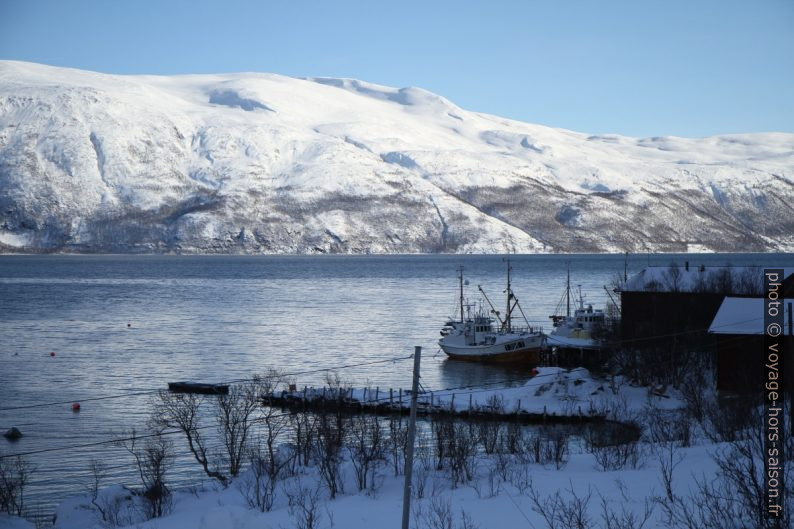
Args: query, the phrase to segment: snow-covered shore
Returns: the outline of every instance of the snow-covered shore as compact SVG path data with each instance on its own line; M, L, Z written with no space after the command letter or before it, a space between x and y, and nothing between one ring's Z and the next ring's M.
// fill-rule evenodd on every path
M578 414L580 409L596 409L642 427L642 439L618 446L601 438L565 426L509 427L507 422L492 436L499 441L489 450L483 438L489 433L471 421L457 421L460 437L449 442L471 442L463 474L448 455L446 460L438 456L439 433L435 425L424 428L418 438L414 472L411 528L474 528L551 527L549 517L570 508L586 521L585 528L606 527L661 528L674 526L663 506L669 485L679 505L695 504L700 483L713 482L720 470L715 454L725 454L731 443L711 440L700 425L684 412L685 403L677 393L632 385L621 378L597 378L584 369L541 368L537 376L518 387L456 389L455 406L469 404L469 393L474 407L486 406L498 399L504 408L564 415ZM399 464L385 451L374 464L367 487L359 487L355 457L348 445L340 449L339 492L332 498L318 461L294 464L276 479L270 510L260 509L252 498L255 474L250 467L225 485L212 479L173 492L164 516L147 520L140 485L101 484L95 497L81 492L61 503L56 511L55 529L105 529L111 527L155 529L354 528L397 526L402 512L403 475ZM0 518L2 528L28 529L24 521ZM438 390L433 396L443 405L453 405L451 395ZM363 388L352 392L352 396L365 400ZM685 420L687 428L682 438L678 428ZM289 454L295 445L282 445L282 451ZM617 519L634 525L613 525Z

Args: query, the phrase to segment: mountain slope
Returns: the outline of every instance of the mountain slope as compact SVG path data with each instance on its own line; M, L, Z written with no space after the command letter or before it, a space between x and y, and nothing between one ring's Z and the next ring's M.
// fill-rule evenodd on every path
M614 135L594 136L518 122L463 110L444 98L418 88L397 89L346 79L298 79L269 74L196 75L167 77L111 75L0 60L0 251L145 252L149 251L273 253L348 252L396 253L439 252L684 251L688 250L757 251L794 249L794 134L772 133L719 136L697 139L670 137L638 139Z

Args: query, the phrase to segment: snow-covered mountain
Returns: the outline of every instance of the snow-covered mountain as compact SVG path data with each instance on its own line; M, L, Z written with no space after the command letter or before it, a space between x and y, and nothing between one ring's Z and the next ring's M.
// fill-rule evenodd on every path
M193 75L168 77L111 75L4 60L0 64L0 251L311 253L514 252L688 251L794 251L794 134L775 133L716 136L700 139L665 137L639 139L615 135L594 136L466 111L440 96L418 88L391 88L348 79L299 79L270 74Z

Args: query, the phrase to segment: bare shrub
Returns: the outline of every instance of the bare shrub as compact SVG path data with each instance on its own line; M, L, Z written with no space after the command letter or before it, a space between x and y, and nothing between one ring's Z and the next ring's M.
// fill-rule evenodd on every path
M286 446L280 449L274 448L272 443L260 440L256 447L250 451L250 475L240 484L241 490L250 507L258 509L262 512L270 511L274 505L279 481L288 474L291 465L296 456L294 451Z
M255 445L250 448L248 454L251 467L251 472L249 478L241 483L243 493L250 506L257 508L263 512L271 510L275 500L278 482L285 474L289 473L297 456L297 449L279 449L277 442L288 425L289 418L272 407L264 407L259 419L264 425L264 433L260 435ZM281 377L277 372L271 370L264 376L255 378L257 393L261 395L267 395L274 391Z
M731 442L746 436L747 432L758 426L754 421L757 417L756 407L759 403L756 399L746 398L736 398L719 401L715 400L709 401L705 407L704 433L713 443Z
M519 452L519 458L524 462L531 462L544 465L553 463L558 470L562 469L567 463L569 458L569 433L562 428L548 427L536 430L531 435L524 437L523 448Z
M565 496L558 489L554 494L543 498L531 482L528 489L528 496L532 503L533 510L542 516L547 525L548 529L588 529L595 526L589 515L588 510L593 491L589 485L586 493L577 494L571 482L569 488L565 490Z
M10 515L18 516L22 516L25 509L24 496L25 488L29 481L32 470L32 468L26 460L20 456L12 458L11 456L2 456L0 453L0 510Z
M683 275L681 270L676 262L671 262L668 268L663 273L666 289L669 292L680 292L682 285Z
M497 449L499 445L499 441L501 437L501 433L504 428L500 420L481 420L476 422L476 429L477 439L482 446L485 453L488 454L493 454Z
M704 354L699 355L692 353L687 356L697 356L693 361L693 366L684 374L679 388L681 395L686 403L686 411L688 415L699 423L703 424L708 401L706 389L708 385L705 374L713 369L708 355Z
M230 477L235 477L239 474L245 457L249 450L249 445L255 412L260 408L260 388L264 385L270 385L270 378L255 377L252 381L234 385L229 388L228 394L218 396L216 403L216 418L218 428L224 449L223 458Z
M389 436L386 443L387 445L391 463L395 476L399 476L404 472L405 456L408 440L408 425L398 416L391 416L389 419Z
M144 499L143 508L143 513L146 519L157 518L169 513L172 506L172 495L166 484L166 477L174 458L173 443L160 432L140 438L133 429L126 438L119 442L134 458L142 487L140 497Z
M515 421L509 421L506 425L500 432L500 450L512 454L518 454L522 452L525 445L524 440L524 430L519 422Z
M434 465L432 451L429 444L423 440L418 441L415 451L415 462L413 472L413 484L412 491L415 498L419 499L424 498L426 486L429 478L433 475L433 467Z
M442 496L436 496L430 499L429 506L422 527L429 529L454 529L452 512L450 499Z
M665 516L665 523L670 527L738 528L751 527L769 527L770 521L765 519L766 501L764 489L765 479L763 463L768 455L764 449L764 429L761 408L753 406L749 411L749 422L754 425L733 434L734 439L719 448L712 456L718 468L717 475L710 480L704 476L696 480L696 489L685 496L675 495L670 462L662 466L662 479L665 489L665 496L657 500ZM783 469L782 493L778 500L784 515L778 527L792 527L791 511L794 507L794 460L790 451L794 449L794 441L788 432L780 432L780 438L785 444L784 453L788 455L777 462Z
M323 524L324 519L328 518L332 527L333 521L328 510L323 510L321 502L321 491L319 487L310 487L299 481L287 492L288 502L288 511L294 522L296 529L319 529Z
M378 418L367 415L359 415L351 417L350 434L346 437L345 445L349 453L351 462L354 468L358 489L363 490L368 487L368 476L370 472L374 473L377 463L384 458L384 433ZM369 480L370 486L375 480Z
M312 452L321 477L326 485L331 499L335 498L337 493L341 491L343 486L341 474L341 466L342 458L341 454L345 433L344 418L339 414L321 414L318 418L315 437Z
M481 420L476 423L477 440L481 443L486 454L492 454L497 450L501 432L503 428L501 420L497 420L504 412L504 400L502 396L498 395L492 395L487 401L482 411L492 414L492 420Z
M642 529L646 524L650 518L654 510L654 502L650 499L645 498L642 513L639 514L633 510L626 507L631 501L627 494L625 486L622 482L618 482L619 487L621 494L621 500L613 502L619 504L619 510L610 506L610 501L599 493L601 500L601 511L602 527L605 529Z
M196 460L201 466L207 476L217 480L225 486L228 482L228 478L220 472L210 466L215 466L210 460L206 440L203 434L205 428L201 422L201 408L205 397L194 394L172 393L168 391L161 391L155 400L153 421L158 427L179 429L186 439L189 450Z
M649 440L653 444L676 443L683 447L691 446L692 436L692 417L690 413L676 410L663 410L653 407L646 407L645 422Z
M561 429L553 429L551 433L546 439L544 460L554 462L556 469L560 470L567 464L569 457L569 434L565 431Z
M313 447L315 443L317 416L306 413L297 413L289 417L291 428L294 433L296 457L296 462L303 466L308 466L311 460Z
M475 475L477 462L476 458L477 450L477 444L472 427L469 423L461 422L455 422L452 427L452 435L448 448L450 469L450 475L453 485L465 483L469 482Z
M584 438L586 451L594 456L597 468L602 471L610 471L619 470L628 467L635 469L642 467L645 461L646 455L637 439L617 425L606 423L602 425L596 425L585 430Z

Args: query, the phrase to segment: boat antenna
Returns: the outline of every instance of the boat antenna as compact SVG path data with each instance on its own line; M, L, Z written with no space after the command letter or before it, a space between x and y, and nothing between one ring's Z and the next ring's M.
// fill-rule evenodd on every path
M459 300L460 304L460 315L462 325L465 321L464 314L464 306L463 283L463 273L464 267L461 265L458 270L459 272L460 294Z

